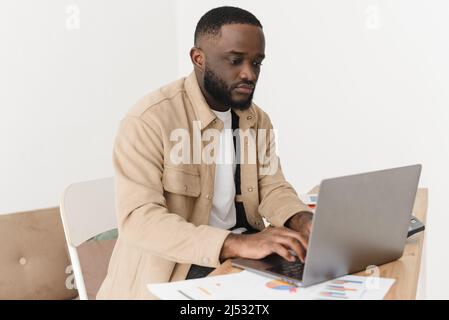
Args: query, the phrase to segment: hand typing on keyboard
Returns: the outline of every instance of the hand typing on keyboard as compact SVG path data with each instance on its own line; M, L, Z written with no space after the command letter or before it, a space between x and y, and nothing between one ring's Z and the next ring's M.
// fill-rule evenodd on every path
M297 256L304 263L307 245L307 240L298 231L283 227L268 227L258 233L250 234L229 234L224 243L220 255L220 261L230 258L237 258L239 257L253 259L261 259L273 253L276 253L288 261L294 262Z
M313 217L313 213L307 211L303 211L296 214L289 219L285 224L285 226L299 233L301 244L304 248L306 252L308 248L308 244L311 232L311 228Z

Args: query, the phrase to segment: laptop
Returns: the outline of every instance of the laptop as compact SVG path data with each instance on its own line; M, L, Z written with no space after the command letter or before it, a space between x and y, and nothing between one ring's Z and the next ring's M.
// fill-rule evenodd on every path
M277 254L273 254L259 260L240 258L232 259L232 265L241 268L252 271L299 286L308 286L349 274L364 270L369 266L378 266L399 259L403 253L410 223L421 170L421 164L359 174L323 180L321 183L305 262L301 263L299 259L294 262L289 262Z

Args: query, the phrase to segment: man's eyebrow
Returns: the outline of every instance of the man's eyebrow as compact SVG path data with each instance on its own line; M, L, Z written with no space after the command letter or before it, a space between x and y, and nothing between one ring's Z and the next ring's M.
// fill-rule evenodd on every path
M246 53L237 51L234 50L230 50L232 51L228 51L224 53L229 54L242 55L246 55L244 54ZM265 54L260 54L260 53L256 55L259 58L265 59L263 58L265 58Z

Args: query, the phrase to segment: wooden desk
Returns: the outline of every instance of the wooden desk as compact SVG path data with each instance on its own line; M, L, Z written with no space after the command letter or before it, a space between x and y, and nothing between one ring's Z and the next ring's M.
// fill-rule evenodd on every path
M403 256L397 260L383 265L379 267L380 277L392 278L397 279L385 297L386 300L408 299L415 299L417 288L420 268L423 243L425 231L416 234L409 238L407 240ZM415 216L425 224L426 222L428 195L428 190L424 188L419 188L417 194L413 210L413 215ZM243 270L233 267L230 260L227 260L209 275L221 275L231 273L235 273ZM353 275L364 276L370 276L363 271ZM310 192L317 192L315 188Z

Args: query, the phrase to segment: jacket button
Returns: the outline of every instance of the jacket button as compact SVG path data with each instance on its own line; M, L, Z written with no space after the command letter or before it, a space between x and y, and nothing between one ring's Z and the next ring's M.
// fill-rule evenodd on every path
M247 116L247 120L251 120L252 118L252 116Z
M22 257L21 257L19 261L20 265L24 266L27 262L26 258Z
M254 189L251 187L249 187L248 190L250 192L252 192Z
M184 185L184 191L187 191L188 187L187 185Z
M208 265L209 263L209 258L205 257L203 257L202 260L203 264Z
M211 200L212 198L212 196L208 194L206 197L207 199Z

